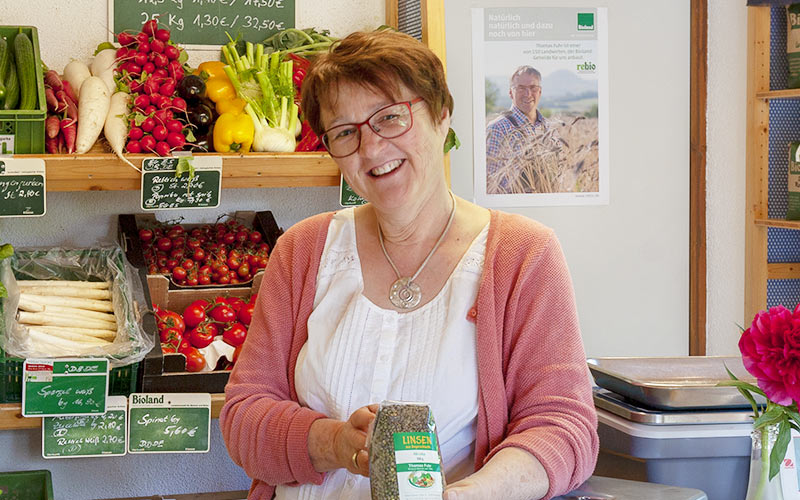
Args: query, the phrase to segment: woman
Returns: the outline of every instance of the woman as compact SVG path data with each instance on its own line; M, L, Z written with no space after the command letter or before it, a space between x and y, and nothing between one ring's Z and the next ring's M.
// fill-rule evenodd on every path
M325 144L349 185L370 203L357 208L314 216L291 227L277 242L264 278L248 338L231 375L220 422L230 455L254 479L249 498L370 499L366 432L381 400L429 401L436 419L447 483L444 500L548 498L575 488L593 472L597 451L596 419L569 274L558 242L551 230L524 217L486 210L451 194L444 175L443 150L453 105L441 63L432 52L411 37L391 31L351 34L315 63L305 80L302 97L303 113Z

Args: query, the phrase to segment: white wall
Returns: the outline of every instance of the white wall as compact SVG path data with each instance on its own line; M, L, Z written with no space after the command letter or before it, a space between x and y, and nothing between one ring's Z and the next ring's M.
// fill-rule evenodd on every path
M573 277L586 352L590 356L647 356L688 354L688 304L689 68L689 0L658 2L653 0L553 1L543 0L446 0L447 69L455 101L454 126L464 145L452 155L453 185L457 193L470 199L473 194L471 84L471 69L470 36L470 7L552 6L559 5L576 7L595 6L608 8L610 109L606 110L610 118L610 205L595 207L560 207L511 209L553 227L561 241Z
M747 325L744 321L744 260L746 97L747 11L744 1L709 0L707 118L707 215L707 353L713 355L736 355L739 332L738 325Z
M41 431L0 431L0 471L47 469L52 471L56 498L75 499L123 497L248 489L250 480L229 458L217 426L218 420L212 423L211 451L207 454L146 455L105 458L44 461L41 457ZM116 239L116 214L139 212L136 191L114 192L48 193L46 217L34 219L0 219L0 240L20 246L45 245L85 246ZM60 71L72 57L88 61L96 45L107 38L107 0L0 0L0 25L35 25L38 29L43 61L50 67ZM286 227L312 214L337 208L338 188L224 189L219 209L165 213L159 217L185 216L188 222L214 220L218 214L240 210L272 210L280 226ZM385 22L384 0L351 0L330 2L296 0L296 26L303 28L311 26L330 29L335 37L360 29L373 29ZM213 58L216 54L206 52L190 54L190 64Z

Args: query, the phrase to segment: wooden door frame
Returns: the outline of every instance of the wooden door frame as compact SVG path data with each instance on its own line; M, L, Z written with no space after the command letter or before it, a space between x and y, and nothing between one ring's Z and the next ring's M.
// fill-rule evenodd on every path
M707 101L707 59L708 9L707 0L691 0L690 85L690 202L689 212L690 222L689 277L689 355L705 355L707 346L706 323L707 318L706 247L706 123Z

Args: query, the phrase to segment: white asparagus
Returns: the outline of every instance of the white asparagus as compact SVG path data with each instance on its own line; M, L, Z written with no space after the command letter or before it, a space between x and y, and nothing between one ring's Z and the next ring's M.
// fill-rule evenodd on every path
M45 308L45 305L35 302L33 302L21 296L19 301L18 308L25 311L34 312L43 312Z
M57 327L41 325L35 328L48 333L56 330L69 332L79 334L86 336L108 340L114 339L118 335L116 331L108 329L78 328L79 327Z
M18 321L23 324L54 326L80 327L106 329L111 329L116 326L106 321L81 318L44 313L34 313L23 311L18 311Z
M93 289L74 287L52 287L30 286L20 286L21 293L39 295L43 295L65 297L73 297L103 300L111 300L111 294L110 290Z
M28 331L32 340L36 342L43 342L63 348L83 351L95 349L99 346L93 345L88 345L55 336L33 329L29 328Z
M95 337L88 336L72 332L59 328L54 328L47 330L43 330L37 327L36 328L28 327L28 328L50 335L90 345L110 345L111 343L105 340Z
M45 295L27 294L22 292L21 296L28 300L46 305L57 305L73 307L90 310L99 311L113 312L113 307L111 301L106 301L72 297L52 297Z
M94 282L84 281L56 280L17 280L18 286L23 287L65 287L63 286L97 289L106 289L110 288L110 283L105 281Z
M85 309L62 306L54 305L40 305L44 309L30 312L38 312L51 313L63 316L79 316L83 318L100 320L108 322L116 325L116 318L113 313L87 310Z

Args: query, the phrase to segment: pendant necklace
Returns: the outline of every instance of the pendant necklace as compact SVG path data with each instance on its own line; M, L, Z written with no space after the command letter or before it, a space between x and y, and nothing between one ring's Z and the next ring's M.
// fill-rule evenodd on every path
M453 203L447 224L440 236L431 250L415 273L410 277L402 277L397 267L389 256L385 246L382 231L378 222L378 235L380 244L383 252L387 260L395 272L398 278L392 285L390 289L389 298L393 305L400 309L410 309L416 307L420 302L422 294L419 285L414 282L433 255L444 239L453 221L456 209L456 200L451 190L449 193Z

